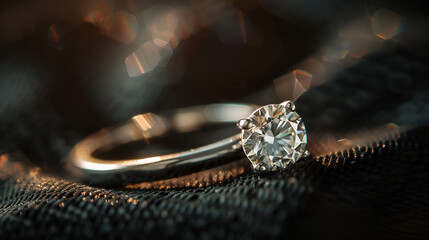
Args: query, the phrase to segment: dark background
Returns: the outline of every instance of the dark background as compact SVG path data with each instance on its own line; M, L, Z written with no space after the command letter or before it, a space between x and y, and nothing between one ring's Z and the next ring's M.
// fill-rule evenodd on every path
M427 24L428 19L421 2L386 1L140 1L18 1L0 3L0 236L5 239L39 237L52 239L91 238L136 238L227 239L272 238L321 239L367 238L428 239L429 229L427 125L429 118ZM297 108L309 131L309 142L318 142L325 153L334 154L301 161L286 171L266 174L246 173L237 178L209 184L202 188L130 190L97 187L76 181L66 170L67 155L73 145L88 134L128 119L136 114L216 102L248 102L258 104L276 103L288 99L296 100ZM331 135L369 139L367 146L353 146L339 154L329 141ZM404 130L401 136L380 141L376 129L386 125ZM144 71L129 62L135 52Z

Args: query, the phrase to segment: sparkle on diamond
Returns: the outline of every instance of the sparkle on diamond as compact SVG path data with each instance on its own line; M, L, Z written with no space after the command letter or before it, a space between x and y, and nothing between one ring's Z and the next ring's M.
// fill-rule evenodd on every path
M257 109L249 118L255 126L253 129L242 131L242 142L245 153L252 163L255 169L260 170L275 170L285 168L290 162L295 163L301 156L304 153L307 142L307 136L304 124L297 113L286 108L284 104L270 104Z

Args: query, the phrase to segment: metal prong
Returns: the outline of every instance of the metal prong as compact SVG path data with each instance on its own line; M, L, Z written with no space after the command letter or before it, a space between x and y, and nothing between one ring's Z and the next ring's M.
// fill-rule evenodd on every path
M306 158L310 156L311 155L310 151L306 150L305 151L302 156L302 157Z
M286 101L281 104L283 105L288 109L292 111L295 111L295 104L291 101Z
M237 123L237 127L243 130L248 130L254 127L253 123L248 119L240 119Z

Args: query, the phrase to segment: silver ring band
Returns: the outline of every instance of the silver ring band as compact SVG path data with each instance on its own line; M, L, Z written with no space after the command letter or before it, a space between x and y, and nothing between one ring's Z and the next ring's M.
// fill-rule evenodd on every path
M200 147L177 153L143 158L109 160L93 156L96 151L106 151L121 145L140 140L149 140L153 138L164 136L170 132L182 133L197 130L206 125L225 123L236 123L239 119L247 117L257 108L253 105L237 104L213 104L209 105L186 108L159 114L148 113L135 116L130 120L120 125L94 133L75 145L69 156L75 173L92 183L110 185L165 179L201 170L202 166L209 167L219 163L223 163L244 157L240 142L240 133L217 142Z

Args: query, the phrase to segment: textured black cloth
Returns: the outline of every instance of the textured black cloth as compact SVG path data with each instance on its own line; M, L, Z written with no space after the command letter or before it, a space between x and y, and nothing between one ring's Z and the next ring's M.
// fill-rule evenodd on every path
M429 106L427 77L428 55L423 52L424 47L414 48L399 47L366 57L356 65L343 71L329 81L306 92L297 102L297 106L312 136L338 131L356 131L391 122L411 128L400 136L315 159L304 159L284 171L272 173L245 173L237 178L218 183L212 186L193 188L138 190L111 189L75 183L58 162L79 138L77 134L62 130L62 116L49 109L36 109L27 114L22 114L11 121L3 118L0 127L1 145L7 155L2 155L0 173L0 239L32 238L59 239L136 239L159 238L192 239L308 239L429 239L429 156L426 125L429 119Z

